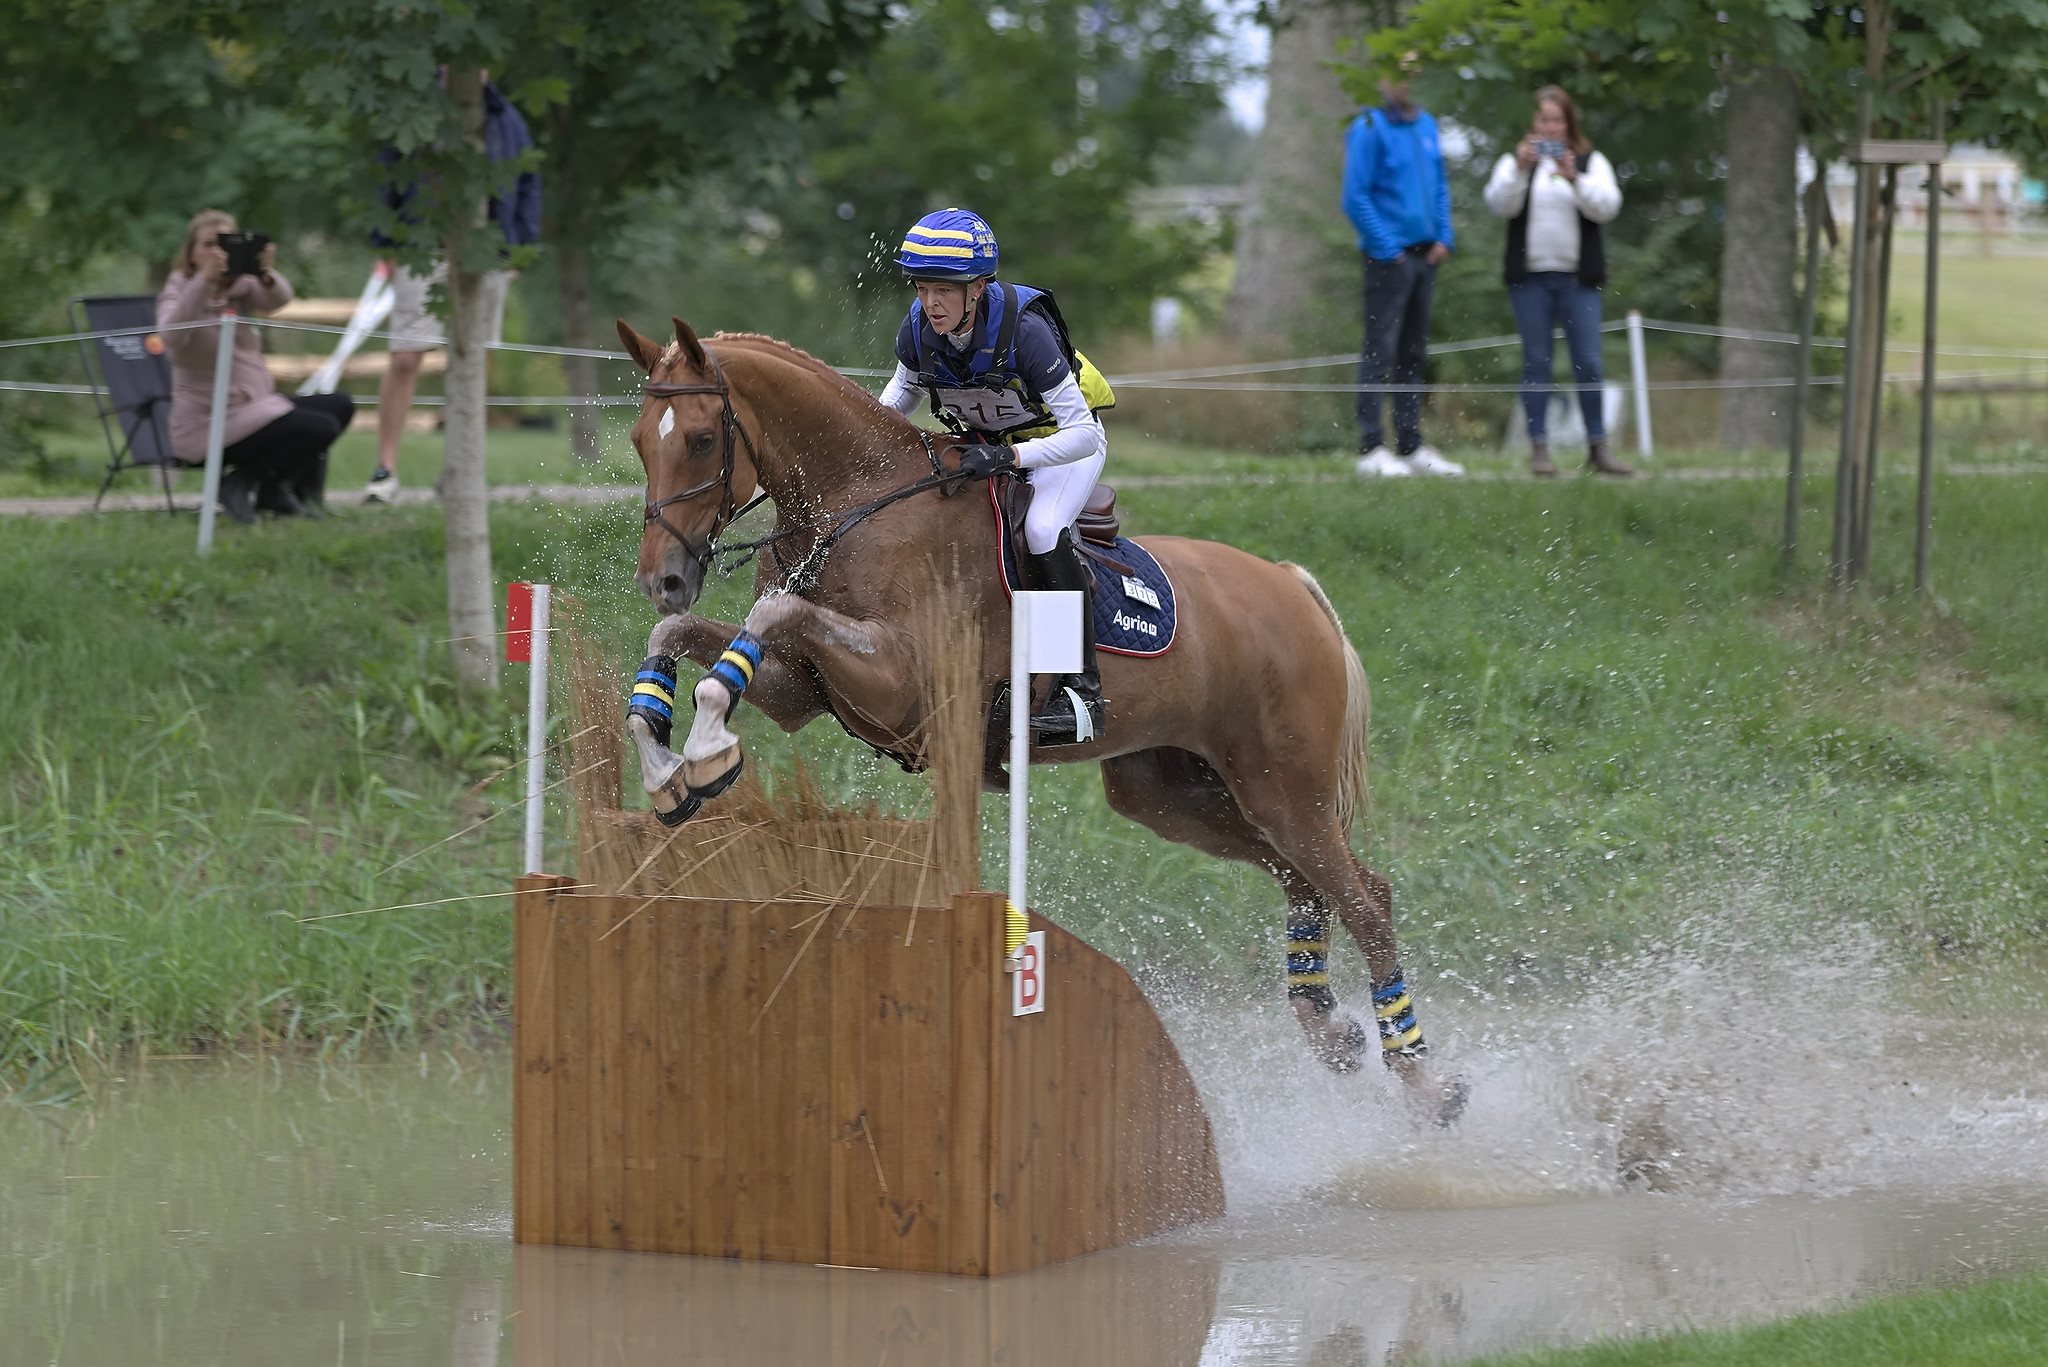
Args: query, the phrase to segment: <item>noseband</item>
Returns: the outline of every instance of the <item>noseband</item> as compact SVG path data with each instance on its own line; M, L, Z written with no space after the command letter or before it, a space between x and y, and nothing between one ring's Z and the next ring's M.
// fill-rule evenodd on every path
M758 472L759 462L751 439L737 417L719 359L706 349L716 382L709 384L644 383L643 392L646 396L666 399L687 394L716 394L721 398L723 459L720 474L657 501L652 497L651 484L642 522L647 525L657 525L667 531L700 566L707 566L714 553L717 533L735 519L735 499L731 483L736 467L736 449L743 442ZM703 551L691 551L684 535L667 520L662 511L669 506L701 495L715 488L722 488L721 504Z

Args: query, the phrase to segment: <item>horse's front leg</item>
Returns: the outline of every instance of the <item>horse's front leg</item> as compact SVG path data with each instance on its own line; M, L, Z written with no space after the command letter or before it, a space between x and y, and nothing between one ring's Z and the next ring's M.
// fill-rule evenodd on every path
M675 784L681 784L678 812L671 824L687 819L702 802L723 792L738 776L745 762L740 739L729 727L731 713L743 694L752 699L755 685L789 688L795 679L822 675L840 696L849 700L850 721L861 720L887 731L905 710L903 680L912 677L903 638L881 625L849 617L785 592L762 597L693 691L695 715L676 767L667 774L643 773L643 783L659 779L673 797ZM655 792L658 810L663 795Z
M663 824L680 824L738 775L737 761L723 784L685 772L686 758L670 748L672 715L677 699L677 660L686 659L715 669L698 684L698 694L723 675L734 675L739 668L723 658L732 651L752 670L744 690L750 702L784 730L793 732L825 712L828 706L813 674L765 651L754 659L746 643L747 629L688 613L666 616L650 633L647 656L636 676L627 724L639 755L642 781ZM711 710L699 705L696 718L701 723ZM717 709L721 724L731 706Z

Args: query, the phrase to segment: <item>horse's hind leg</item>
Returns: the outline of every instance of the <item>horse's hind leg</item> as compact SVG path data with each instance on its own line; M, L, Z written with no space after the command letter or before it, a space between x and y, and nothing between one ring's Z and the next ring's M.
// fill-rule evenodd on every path
M1393 927L1390 884L1359 861L1331 815L1335 802L1317 799L1316 785L1305 782L1300 768L1251 746L1238 751L1220 772L1248 822L1259 830L1274 851L1312 885L1324 906L1332 909L1366 956L1371 978L1373 1014L1385 1062L1412 1078L1420 1078L1413 1066L1427 1051L1399 962Z
M1159 748L1102 761L1106 797L1113 809L1164 837L1217 857L1264 867L1279 883L1288 902L1286 959L1289 998L1314 1054L1335 1071L1353 1071L1369 1056L1371 1039L1366 1023L1338 1003L1330 987L1327 963L1331 909L1318 888L1279 852L1247 818L1219 774L1204 758L1182 749ZM1387 881L1367 872L1380 890L1388 890Z

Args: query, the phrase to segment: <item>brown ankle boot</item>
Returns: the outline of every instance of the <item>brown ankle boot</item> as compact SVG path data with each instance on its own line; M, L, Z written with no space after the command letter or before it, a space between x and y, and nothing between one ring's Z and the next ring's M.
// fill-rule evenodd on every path
M1595 440L1590 443L1586 468L1594 470L1601 474L1618 477L1628 477L1634 475L1632 468L1616 460L1610 453L1606 440Z
M1537 441L1532 444L1529 469L1532 476L1542 478L1556 476L1557 470L1551 458L1547 442Z

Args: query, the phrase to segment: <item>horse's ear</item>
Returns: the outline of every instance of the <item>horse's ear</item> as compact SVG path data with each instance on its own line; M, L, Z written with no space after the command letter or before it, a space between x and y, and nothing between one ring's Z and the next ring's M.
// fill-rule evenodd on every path
M683 348L693 367L701 369L707 366L707 356L697 336L688 324L680 318L672 316L676 340Z
M660 356L661 348L650 339L639 333L620 318L617 322L618 335L629 354L645 372L651 373Z

